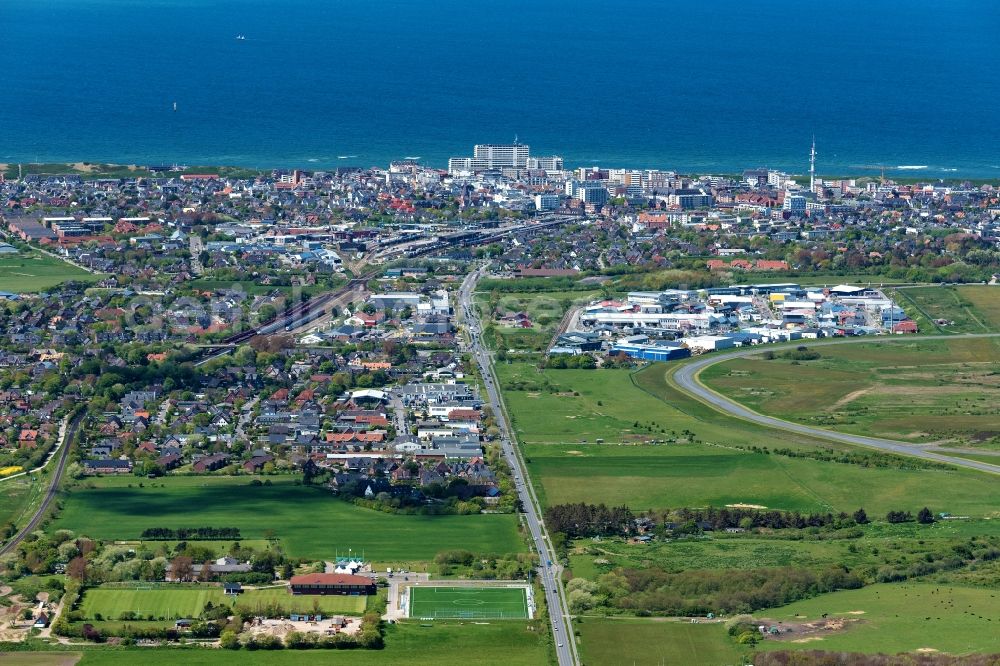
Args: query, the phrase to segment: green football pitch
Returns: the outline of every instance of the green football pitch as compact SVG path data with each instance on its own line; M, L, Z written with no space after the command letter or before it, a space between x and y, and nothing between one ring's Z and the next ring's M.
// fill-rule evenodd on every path
M439 587L411 587L409 591L410 596L409 609L411 618L458 619L528 619L527 590L523 587L473 587L441 586Z

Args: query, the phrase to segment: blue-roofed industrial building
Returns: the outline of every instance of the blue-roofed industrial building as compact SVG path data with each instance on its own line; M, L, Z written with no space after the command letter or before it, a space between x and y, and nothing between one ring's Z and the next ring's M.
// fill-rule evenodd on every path
M673 361L691 357L690 349L677 345L649 345L639 344L619 343L613 345L609 353L614 354L622 353L633 358L652 361Z

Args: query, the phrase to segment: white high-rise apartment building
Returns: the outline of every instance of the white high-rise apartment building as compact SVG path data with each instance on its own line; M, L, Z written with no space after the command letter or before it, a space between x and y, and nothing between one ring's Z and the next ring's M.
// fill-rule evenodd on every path
M511 144L475 144L473 159L477 161L481 160L488 164L487 168L503 168L507 167L520 168L526 168L529 156L530 146L516 142Z
M449 159L449 172L454 173L465 171L474 172L474 171L511 169L539 169L547 171L561 171L563 167L563 159L558 156L530 157L530 147L515 140L512 144L479 144L474 146L474 153L472 157L453 157Z
M563 157L557 156L545 156L543 157L529 157L527 160L527 168L548 171L562 171L564 167Z

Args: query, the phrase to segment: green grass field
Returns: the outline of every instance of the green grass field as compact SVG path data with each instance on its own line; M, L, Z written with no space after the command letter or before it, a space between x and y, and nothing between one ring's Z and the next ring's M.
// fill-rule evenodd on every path
M893 293L900 304L920 326L923 333L979 333L1000 331L1000 287L985 285L959 285L955 286L932 286L897 289ZM942 319L942 323L935 322Z
M962 655L970 653L1000 653L1000 632L996 629L1000 618L1000 593L995 589L959 587L922 583L874 585L856 590L840 591L755 614L755 618L765 618L774 622L816 620L824 614L847 619L848 623L844 630L825 632L810 638L763 642L757 647L765 649L817 649L821 650L894 653L920 650Z
M154 589L95 588L87 590L83 596L80 607L86 619L96 619L98 615L107 619L118 619L123 612L132 611L143 617L153 616L157 618L171 619L199 617L207 601L217 605L230 602L219 587L205 586L199 589L185 587L172 589L165 587Z
M525 447L530 473L543 502L548 505L576 502L603 502L609 505L626 504L635 510L686 507L724 506L728 504L755 504L782 510L817 511L852 511L862 506L877 516L899 506L915 510L926 504L957 514L976 516L992 515L996 513L994 479L973 471L915 470L870 467L781 456L756 454L706 444L649 446L587 445L538 445Z
M521 587L507 587L485 586L481 587L449 586L425 587L410 587L409 617L413 618L426 619L526 619L528 615L526 588Z
M103 276L99 274L96 275L38 251L22 251L16 255L0 255L0 291L23 293L44 291L61 283L70 280L85 282L98 282Z
M573 625L580 632L579 647L582 663L588 666L619 664L631 666L661 666L665 664L682 664L686 666L735 666L743 664L743 653L728 636L722 624L694 624L658 619L626 618L595 618L587 617Z
M234 603L251 608L258 604L276 603L291 611L307 612L316 609L328 614L342 614L359 615L365 611L366 597L338 596L301 597L291 595L285 587L278 587L246 591L235 598L226 596L220 587L207 585L196 587L155 586L152 590L141 584L131 588L109 587L87 589L80 606L86 619L96 619L97 614L106 619L118 619L125 611L132 611L142 617L152 616L158 619L196 618L201 614L207 601L217 605L230 605Z
M291 595L285 586L277 586L253 590L249 590L239 595L235 601L237 605L253 608L256 604L264 605L270 603L276 603L292 611L301 612L308 612L316 609L327 614L339 614L360 615L366 610L367 596L329 596Z
M646 428L651 421L661 422L665 405L655 398L636 390L627 371L563 370L538 371L532 363L497 363L496 370L518 439L525 443L546 443L593 442L600 437L608 442L641 441L660 437L659 428L652 434ZM630 399L623 400L622 395L629 395Z
M625 370L538 370L531 363L498 363L497 370L514 427L528 462L531 477L544 505L577 502L625 503L634 509L706 506L745 503L799 511L854 510L860 506L877 514L903 505L915 509L932 502L944 511L979 516L995 510L989 499L995 492L988 476L971 471L921 470L870 467L783 456L754 454L734 447L759 445L804 449L817 447L817 441L729 419L672 388L664 379L671 365L652 365L634 375ZM698 443L689 443L685 431L694 434ZM644 444L652 440L668 442L664 444Z
M294 484L292 479L275 478L271 486L251 486L245 477L167 477L145 483L141 489L136 478L101 478L71 489L65 497L64 508L51 528L66 528L92 537L111 540L135 540L148 527L230 526L239 528L244 539L278 538L292 557L327 559L350 548L376 563L406 563L430 561L438 551L456 549L501 554L525 551L515 514L500 514L465 516L410 516L376 512L336 499L325 489Z
M385 630L385 650L315 651L279 651L257 652L204 649L143 649L135 650L94 649L85 651L81 666L133 666L139 660L158 666L268 666L330 665L339 666L438 666L451 663L500 664L507 666L537 666L552 663L551 638L544 628L518 621L493 621L486 623L458 622L434 622L432 626L423 626L428 623L405 622L387 626Z
M1000 339L954 339L938 340L901 340L888 344L861 344L815 347L823 358L797 364L780 358L767 360L760 356L735 359L707 367L700 376L707 385L761 412L792 420L855 433L915 441L1000 449Z

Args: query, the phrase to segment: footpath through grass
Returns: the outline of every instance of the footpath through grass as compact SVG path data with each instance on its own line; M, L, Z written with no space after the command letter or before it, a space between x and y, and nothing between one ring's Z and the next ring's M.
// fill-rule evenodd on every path
M296 484L292 478L272 477L272 485L252 486L247 477L167 477L144 481L133 477L92 479L71 488L64 499L64 507L51 529L69 529L76 533L106 540L135 540L149 527L237 527L246 539L277 538L291 557L329 559L350 549L377 563L429 562L441 550L461 549L496 554L522 552L526 549L518 533L517 515L505 514L462 516L414 516L384 513L360 507L335 498L327 489Z

